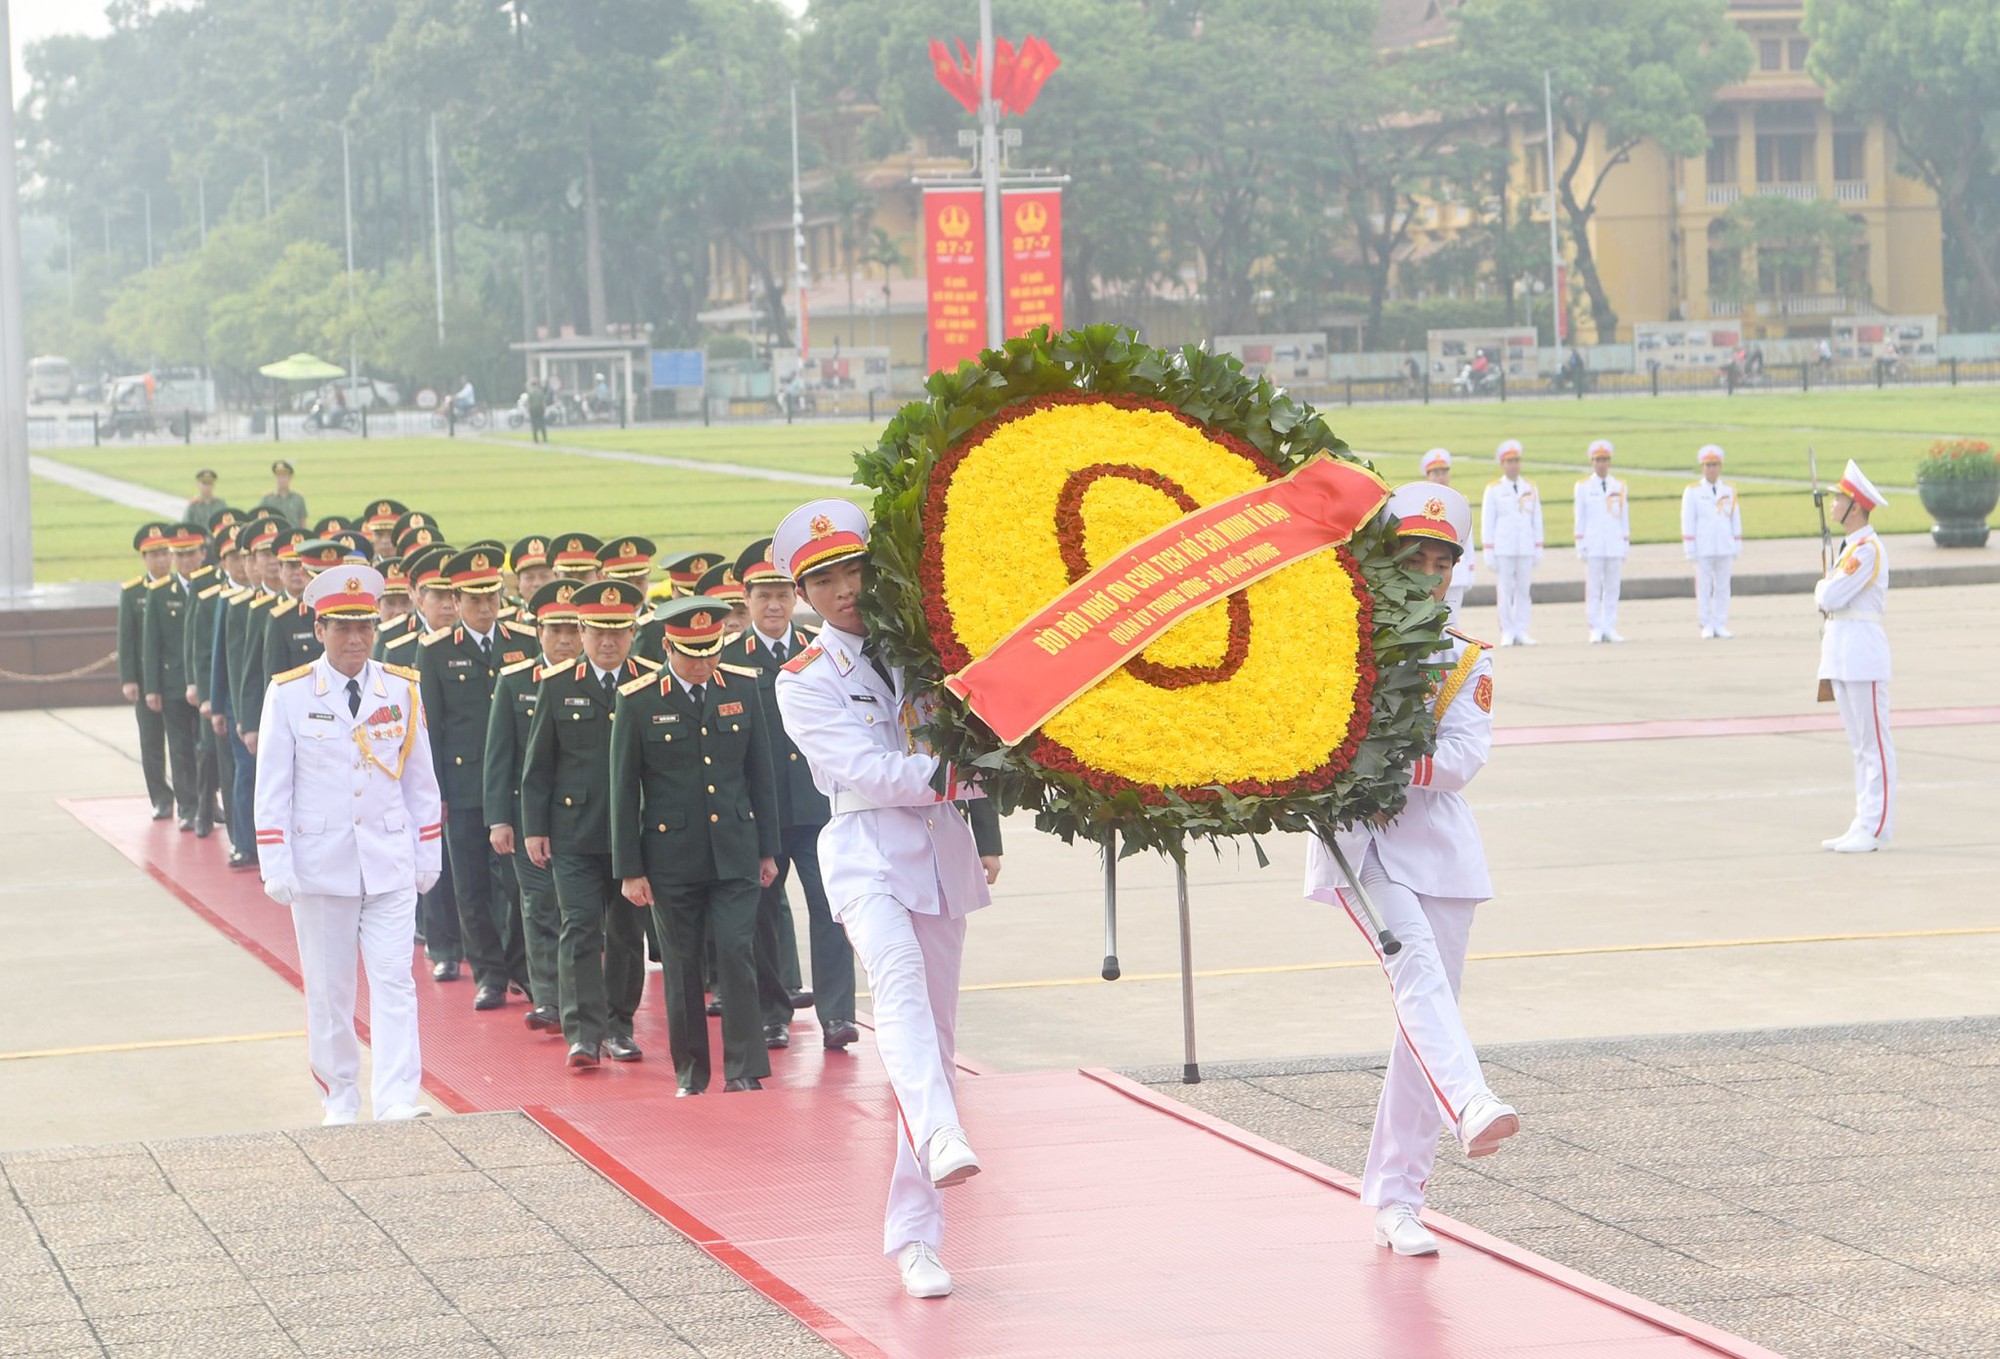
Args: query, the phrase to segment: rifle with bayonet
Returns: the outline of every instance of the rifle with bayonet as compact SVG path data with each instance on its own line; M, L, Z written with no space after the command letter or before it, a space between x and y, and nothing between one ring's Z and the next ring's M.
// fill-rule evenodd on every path
M1820 484L1815 451L1809 444L1808 453L1812 496L1819 519L1821 544L1821 578L1825 578L1833 568L1833 541L1825 503L1829 491ZM1817 702L1831 702L1834 698L1832 681L1822 678L1817 683ZM1825 633L1826 617L1822 611L1821 634Z

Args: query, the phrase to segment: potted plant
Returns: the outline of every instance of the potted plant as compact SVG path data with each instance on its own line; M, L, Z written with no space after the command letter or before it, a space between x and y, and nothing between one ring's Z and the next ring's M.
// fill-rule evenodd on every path
M1917 465L1916 476L1921 502L1934 519L1932 538L1939 547L1984 547L1990 534L1986 520L2000 501L2000 466L1987 442L1967 439L1936 440Z

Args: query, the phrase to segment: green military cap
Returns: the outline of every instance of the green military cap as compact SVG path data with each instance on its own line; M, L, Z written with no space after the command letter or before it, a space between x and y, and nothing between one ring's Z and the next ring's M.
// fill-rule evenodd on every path
M443 570L454 551L447 545L437 544L420 549L404 558L410 586L418 589L429 588L450 590L452 586L449 576Z
M387 531L393 532L402 516L408 513L408 508L399 501L385 498L371 501L361 516L361 526L366 532Z
M346 545L338 539L314 537L299 544L294 551L296 558L315 574L341 564L346 559L347 553Z
M603 545L601 540L590 534L579 532L567 532L552 536L551 540L552 554L551 563L556 571L566 574L594 573L599 569L598 553Z
M421 528L431 530L434 536L432 541L444 541L442 530L433 516L421 511L404 511L394 522L393 531L399 543L410 530Z
M410 589L410 581L407 566L402 558L391 557L383 559L376 564L378 569L383 575L385 583L383 592L385 596L393 595L408 596Z
M280 560L297 560L300 548L312 540L312 534L308 530L300 528L284 529L278 534L275 544L276 554Z
M374 554L372 541L361 531L349 531L333 535L333 540L343 544L349 559L364 562L371 560Z
M166 546L175 551L185 551L206 548L208 541L207 531L199 525L183 522L167 526L166 530L167 538Z
M234 524L217 525L213 532L213 539L219 558L226 558L246 551L238 542L240 531L245 526Z
M218 481L218 475L212 468L204 468L197 471L194 479L199 483L213 485Z
M578 587L573 598L579 621L588 626L603 629L629 628L635 625L638 612L644 604L644 592L640 587L628 581L614 579L588 583Z
M694 587L696 595L721 600L729 604L741 604L746 598L745 586L739 577L735 564L724 562L716 565L702 575Z
M665 569L677 595L692 595L701 576L726 558L722 553L710 550L698 550L683 554L665 562Z
M575 598L578 593L593 587L558 578L539 588L527 603L537 625L578 623L579 619Z
M289 475L295 472L294 466L287 460L281 458L271 463L271 471L274 475L280 473Z
M551 565L550 539L544 535L530 535L517 541L508 552L508 565L517 573L525 568L546 567Z
M728 601L700 595L671 600L656 611L655 618L662 623L664 638L674 649L690 656L705 657L717 654L724 646L724 622L732 608Z
M792 584L792 580L773 563L771 555L772 538L764 537L753 542L740 553L735 564L736 576L746 587L761 584Z
M289 527L281 517L269 515L259 515L238 527L237 542L247 551L272 550L278 535Z
M607 576L643 582L650 573L656 548L650 539L634 535L627 535L607 540L597 553L601 573Z
M134 550L142 553L170 548L170 536L175 525L167 521L149 521L136 531L132 540Z
M321 539L330 539L338 535L352 531L356 526L356 522L340 515L327 515L313 525L314 537Z
M476 544L458 552L443 563L442 571L449 579L452 588L462 593L493 593L501 589L504 551L498 544Z
M444 539L436 529L428 525L418 525L398 532L395 539L395 547L399 555L408 556L417 551L427 547L444 545Z

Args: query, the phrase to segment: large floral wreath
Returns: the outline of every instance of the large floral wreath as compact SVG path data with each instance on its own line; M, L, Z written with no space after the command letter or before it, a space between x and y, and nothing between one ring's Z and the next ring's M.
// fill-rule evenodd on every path
M1041 330L927 382L928 399L902 408L875 448L858 456L857 480L875 489L868 619L886 657L933 684L964 670L1109 556L1201 509L1282 479L1321 454L1364 468L1316 415L1224 356L1147 348L1121 327L1097 326L1052 336ZM1430 742L1428 662L1446 615L1415 576L1399 568L1394 531L1373 515L1343 545L1310 554L1186 615L1139 654L1049 716L1025 739L1007 745L965 704L946 694L923 733L940 752L976 774L1003 807L1031 806L1042 830L1101 841L1116 831L1125 854L1152 847L1180 856L1188 839L1331 829L1402 806L1409 764Z

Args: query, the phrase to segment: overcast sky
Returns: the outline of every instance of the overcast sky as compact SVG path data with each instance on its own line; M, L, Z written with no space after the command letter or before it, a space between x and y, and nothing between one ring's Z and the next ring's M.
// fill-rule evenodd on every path
M17 105L25 92L26 82L20 55L25 45L37 39L64 32L100 33L106 30L102 0L1 0L9 9L13 90L14 100Z

